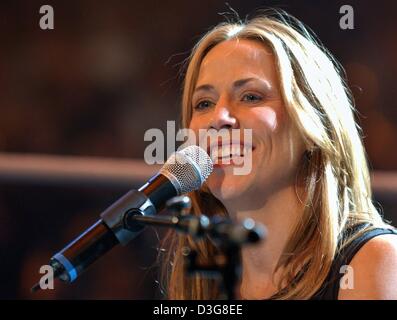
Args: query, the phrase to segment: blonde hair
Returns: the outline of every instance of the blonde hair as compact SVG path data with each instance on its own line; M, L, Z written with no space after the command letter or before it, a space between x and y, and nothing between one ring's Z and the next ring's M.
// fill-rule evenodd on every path
M303 164L307 196L304 211L300 221L292 235L278 264L278 268L283 267L282 281L278 293L272 297L278 299L308 299L318 290L326 278L336 254L345 245L358 235L349 235L346 231L348 227L361 223L369 223L362 232L375 227L387 227L373 204L372 199L368 166L359 128L354 120L354 103L350 92L344 80L345 76L343 69L329 53L301 22L284 12L274 10L260 15L245 23L222 22L203 36L192 51L185 77L182 104L182 126L188 128L192 115L192 96L198 76L201 63L208 52L219 43L232 39L245 39L258 41L271 48L275 57L282 95L287 113L300 132L305 142L307 149L305 160ZM217 283L199 276L192 277L185 276L182 250L185 245L196 249L205 262L210 262L215 249L208 240L197 242L186 236L171 234L166 239L170 245L163 264L165 280L164 284L170 299L213 299L217 297ZM211 193L204 187L191 195L194 213L208 212L227 215L226 209Z

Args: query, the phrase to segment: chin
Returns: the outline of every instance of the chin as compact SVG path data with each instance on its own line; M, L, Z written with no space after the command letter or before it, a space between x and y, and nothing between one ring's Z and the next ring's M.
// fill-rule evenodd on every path
M207 181L207 185L211 192L216 198L222 202L232 202L238 199L249 189L250 183L250 175L242 176L237 176L230 172L229 172L231 168L223 169L215 169L213 173L210 176Z
M236 188L216 187L214 188L210 187L210 189L213 195L219 200L223 203L225 204L225 202L230 202L238 198L239 194L241 194Z

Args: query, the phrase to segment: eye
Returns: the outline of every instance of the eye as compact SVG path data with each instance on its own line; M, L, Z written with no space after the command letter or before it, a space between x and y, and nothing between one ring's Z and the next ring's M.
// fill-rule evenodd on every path
M262 97L256 94L248 93L249 94L245 94L242 98L242 101L253 102L261 101L262 99Z
M211 101L207 100L203 100L199 102L194 106L195 111L196 110L203 110L208 108L214 104Z

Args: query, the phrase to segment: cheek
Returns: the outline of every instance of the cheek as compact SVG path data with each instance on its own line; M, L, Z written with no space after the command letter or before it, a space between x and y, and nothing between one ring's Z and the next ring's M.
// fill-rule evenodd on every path
M194 118L192 118L189 124L189 129L196 131L197 130L200 128L200 122L198 121Z
M204 113L206 114L201 114L193 115L191 119L189 124L189 128L195 131L197 131L200 129L208 129L208 125L210 121L210 114L208 113Z
M269 107L265 107L263 108L253 109L254 114L252 119L255 119L272 131L276 130L278 126L278 118L279 118L275 110Z
M193 141L197 144L199 144L201 143L200 138L200 131L207 128L206 124L202 119L192 118L192 120L190 121L188 129L189 129L189 138L192 143Z

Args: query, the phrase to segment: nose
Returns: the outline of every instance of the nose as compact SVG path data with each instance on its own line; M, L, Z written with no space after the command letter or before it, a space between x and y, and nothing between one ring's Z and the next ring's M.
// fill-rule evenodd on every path
M236 129L239 125L238 120L235 115L230 105L226 99L219 99L214 109L209 125L211 129L219 130L222 129Z

